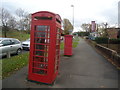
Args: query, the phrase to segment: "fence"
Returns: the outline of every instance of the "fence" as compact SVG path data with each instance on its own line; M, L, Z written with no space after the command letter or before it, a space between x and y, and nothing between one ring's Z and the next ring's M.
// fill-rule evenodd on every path
M95 44L97 45L95 47L101 51L108 59L111 63L120 68L120 55L117 55L119 54L115 51L111 49L105 47L99 44Z

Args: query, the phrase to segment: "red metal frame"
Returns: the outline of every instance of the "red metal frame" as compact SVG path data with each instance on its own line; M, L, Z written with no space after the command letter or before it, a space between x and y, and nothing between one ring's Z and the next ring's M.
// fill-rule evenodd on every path
M30 51L29 64L29 68L28 79L31 80L39 82L41 82L49 84L53 83L58 73L59 62L60 58L60 45L61 27L61 21L62 21L59 15L51 12L45 11L40 11L42 12L37 12L33 14L32 15L31 31L30 44Z

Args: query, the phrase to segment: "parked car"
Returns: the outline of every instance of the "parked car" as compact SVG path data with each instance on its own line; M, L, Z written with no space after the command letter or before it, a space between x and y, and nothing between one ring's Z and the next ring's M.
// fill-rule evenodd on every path
M22 42L22 48L25 50L30 50L30 39L25 40L27 41Z
M17 39L13 38L0 38L0 49L1 53L0 51L0 57L5 56L3 55L7 55L8 51L10 54L20 54L22 51L22 46L21 42Z

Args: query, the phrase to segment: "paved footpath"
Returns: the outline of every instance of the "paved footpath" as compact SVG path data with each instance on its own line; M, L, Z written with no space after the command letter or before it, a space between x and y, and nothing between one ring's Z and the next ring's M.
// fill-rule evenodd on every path
M102 56L98 54L95 50L82 39L80 38L79 44L78 47L73 49L73 56L71 57L66 57L62 55L61 54L60 72L60 73L57 78L54 85L53 86L43 85L38 84L31 82L29 82L26 80L27 76L28 68L26 67L23 68L14 74L7 78L3 80L3 88L118 88L118 70L112 65Z

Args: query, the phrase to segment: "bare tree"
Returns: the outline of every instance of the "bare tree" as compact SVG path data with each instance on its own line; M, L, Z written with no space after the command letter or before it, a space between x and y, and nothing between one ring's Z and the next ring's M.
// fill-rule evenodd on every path
M22 9L20 8L16 10L16 14L19 18L18 23L17 21L18 25L18 29L23 30L31 29L29 28L30 26L30 15Z
M108 23L107 22L105 23L101 23L102 31L103 33L103 37L109 38L108 32L107 31Z
M1 13L0 14L1 18L0 18L2 22L2 30L4 34L5 37L7 37L7 31L9 30L9 26L8 21L10 20L11 14L8 12L9 11L3 8L0 8L1 9Z
M30 28L31 16L30 14L27 14L24 19L24 24L25 30L30 30Z
M91 25L89 24L83 23L81 26L81 28L87 32L90 32L91 28L90 30Z
M16 29L16 22L15 17L11 16L10 15L10 19L8 21L8 25L10 29Z

